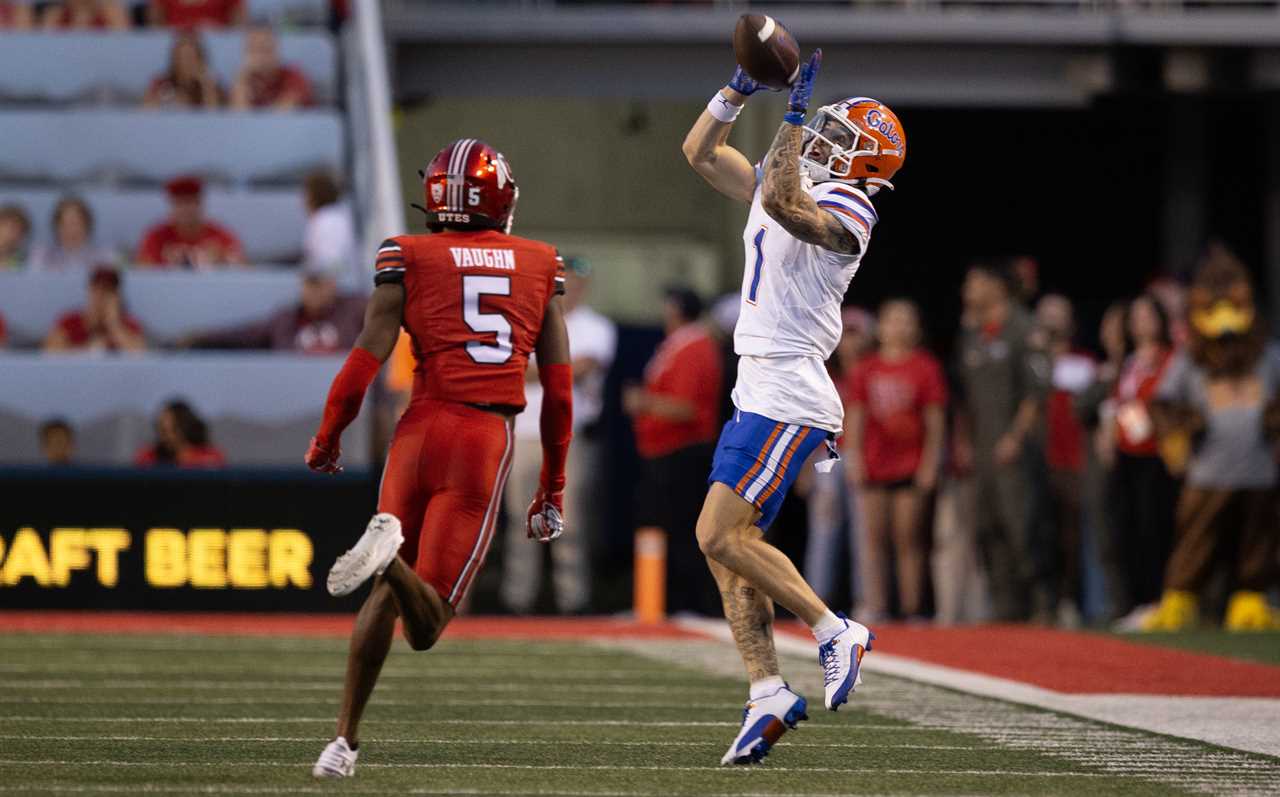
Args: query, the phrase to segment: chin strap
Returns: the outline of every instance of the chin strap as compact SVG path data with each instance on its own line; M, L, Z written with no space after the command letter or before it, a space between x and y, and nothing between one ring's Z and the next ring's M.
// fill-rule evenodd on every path
M890 181L880 178L875 178L865 178L867 192L869 196L874 196L881 187L886 188L889 190L894 190L894 187Z

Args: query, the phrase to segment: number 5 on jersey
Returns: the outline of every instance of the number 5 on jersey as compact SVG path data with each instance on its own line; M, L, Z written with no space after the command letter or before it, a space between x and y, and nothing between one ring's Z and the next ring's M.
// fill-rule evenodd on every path
M482 296L511 296L511 277L502 276L464 275L463 280L463 300L464 319L472 331L482 334L494 332L495 338L492 342L472 341L466 344L466 351L473 361L482 364L503 364L512 357L512 326L505 316L497 312L485 313L480 310L480 300Z

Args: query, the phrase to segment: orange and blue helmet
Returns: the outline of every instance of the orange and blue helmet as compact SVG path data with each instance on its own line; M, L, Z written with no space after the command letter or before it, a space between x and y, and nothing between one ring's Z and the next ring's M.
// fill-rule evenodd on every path
M906 147L905 131L895 113L883 103L867 97L855 97L821 107L805 126L805 136L801 156L802 165L813 182L834 181L865 184L871 194L880 187L894 188L890 181L905 161Z

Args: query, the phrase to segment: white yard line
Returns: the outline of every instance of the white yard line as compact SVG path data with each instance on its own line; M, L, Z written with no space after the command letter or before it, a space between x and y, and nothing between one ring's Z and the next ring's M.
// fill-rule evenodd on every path
M929 663L887 653L872 652L863 659L863 672L884 674L990 698L1027 705L1145 731L1191 739L1240 750L1280 757L1280 698L1232 698L1137 695L1066 694L1020 682ZM692 618L678 621L679 625L723 641L732 641L724 621ZM783 654L814 657L815 643L780 632L774 636L777 649Z

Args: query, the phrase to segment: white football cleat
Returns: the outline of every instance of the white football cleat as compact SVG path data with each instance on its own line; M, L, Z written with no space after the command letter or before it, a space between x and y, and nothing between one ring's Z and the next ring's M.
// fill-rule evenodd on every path
M871 650L875 636L867 627L846 618L841 612L838 616L845 622L845 629L827 642L819 645L818 658L824 672L825 696L826 707L833 711L846 702L856 686L861 683L860 664L864 653Z
M794 729L800 721L808 720L806 700L784 685L771 694L760 699L748 701L744 710L743 723L740 732L721 761L721 765L760 763L780 737L789 729Z
M337 737L324 748L312 771L313 777L320 778L344 778L353 776L358 752L349 747L345 738Z
M351 593L375 574L382 574L395 558L404 540L400 522L393 514L379 513L372 518L365 532L353 547L337 559L328 574L327 583L328 592L334 596L343 596Z

